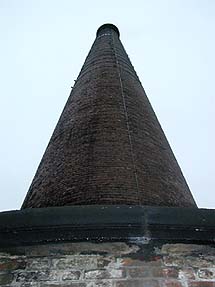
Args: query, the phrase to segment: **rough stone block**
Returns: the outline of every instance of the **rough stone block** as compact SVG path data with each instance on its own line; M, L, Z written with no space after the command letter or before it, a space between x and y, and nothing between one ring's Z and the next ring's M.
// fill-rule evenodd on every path
M215 281L215 269L199 269L197 273L197 276L202 279L214 279Z
M175 268L163 268L159 267L157 268L153 268L152 271L152 277L171 278L178 278L178 270Z
M62 280L78 280L80 278L81 272L79 271L65 271L64 273L63 271Z
M116 287L159 287L159 282L157 280L149 279L147 280L126 280L122 281L124 280L118 281L116 283Z
M40 286L39 283L35 283L31 282L29 283L20 283L22 284L18 286L22 287L39 287ZM13 286L17 287L17 285L15 285Z
M80 267L81 265L82 269L88 270L86 269L96 269L97 267L97 256L85 256L79 255L81 256L73 256L65 258L58 259L54 259L53 262L54 267L55 267L58 269L80 269Z
M179 271L179 279L183 280L187 280L189 279L194 280L195 278L195 273L193 269L194 268L188 267L187 268L185 267L180 270Z
M52 271L47 270L45 271L32 271L20 272L17 274L16 281L19 282L32 282L49 281L53 281L58 279L58 275L57 277L56 272L52 272Z
M150 272L149 268L145 267L137 267L135 268L129 268L127 269L128 275L132 278L137 278L148 277L150 276Z
M3 286L11 283L12 282L14 277L12 273L6 272L5 273L1 273L0 276L0 286Z
M169 255L171 256L164 256L163 260L164 264L164 265L169 266L174 266L178 267L179 266L183 266L184 264L184 259L183 257L179 257L173 256Z
M177 281L168 280L168 281L163 282L163 287L184 287L181 282Z
M179 243L177 244L166 244L162 246L161 253L164 254L180 255L184 256L197 254L195 255L197 255L203 251L204 253L204 251L209 248L202 245L190 244L185 244ZM214 250L213 247L212 249Z
M102 268L106 267L110 264L113 264L115 261L114 260L110 258L106 258L100 257L99 259L98 257L97 264L98 268Z
M215 282L205 281L197 281L193 282L189 282L189 285L187 286L192 287L215 287Z
M63 284L62 282L51 283L47 282L46 283L42 283L41 282L40 287L87 287L85 283L81 282L72 282L67 284Z
M51 264L51 260L47 258L33 258L28 260L27 269L32 270L45 270L49 269Z
M162 266L162 259L161 261L160 257L155 257L154 260L146 261L145 262L144 258L140 258L138 261L138 259L134 259L129 257L126 257L122 259L122 265L125 266L152 266L150 267L155 266Z
M115 286L115 282L114 281L110 281L104 280L106 281L102 280L104 281L97 281L87 282L86 285L87 283L86 287L113 287Z
M26 265L26 260L21 258L14 259L13 257L13 259L9 258L1 258L0 261L0 271L7 270L8 270L25 269Z
M125 276L125 271L121 269L112 269L108 270L102 269L104 270L98 269L100 270L90 270L85 272L85 278L87 279L91 279L93 278L98 279L102 279L119 278L124 278Z

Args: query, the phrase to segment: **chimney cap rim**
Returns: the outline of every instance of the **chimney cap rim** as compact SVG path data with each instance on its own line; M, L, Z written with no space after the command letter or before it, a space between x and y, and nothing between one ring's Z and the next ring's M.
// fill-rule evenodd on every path
M109 23L108 23L101 25L98 29L96 34L97 38L98 36L102 30L107 28L110 29L114 30L118 35L118 37L120 37L120 33L118 28L113 24Z

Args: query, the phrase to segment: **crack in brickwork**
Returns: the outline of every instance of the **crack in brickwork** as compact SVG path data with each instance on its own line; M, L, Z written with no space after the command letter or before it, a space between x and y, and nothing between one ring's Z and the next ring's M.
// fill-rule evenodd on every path
M136 185L138 195L139 199L139 204L141 205L140 197L139 192L140 194L139 187L137 172L134 156L132 140L131 135L129 123L128 114L126 104L125 96L124 94L122 81L121 76L121 72L117 55L115 48L114 38L114 34L112 32L113 49L116 61L117 68L118 72L120 85L122 98L123 100L123 105L125 114L127 130L128 134L129 141L131 153L132 161L134 170L134 174Z

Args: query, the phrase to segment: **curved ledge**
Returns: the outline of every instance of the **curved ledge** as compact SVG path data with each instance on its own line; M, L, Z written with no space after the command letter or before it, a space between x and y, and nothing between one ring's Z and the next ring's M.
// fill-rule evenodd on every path
M89 206L72 206L28 209L17 211L0 212L0 249L4 249L5 247L22 246L55 242L72 242L91 241L98 242L123 241L132 242L138 244L145 244L150 241L156 240L191 243L196 242L203 244L213 244L215 239L215 210L190 208L177 208L134 206Z
M112 29L113 30L118 34L118 37L120 37L119 29L114 25L109 23L105 24L104 24L98 28L96 35L96 37L98 37L102 30Z

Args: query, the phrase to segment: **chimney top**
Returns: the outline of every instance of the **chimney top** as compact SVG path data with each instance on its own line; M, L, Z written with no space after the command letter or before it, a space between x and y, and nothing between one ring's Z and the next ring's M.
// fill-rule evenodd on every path
M120 36L119 29L114 25L109 23L105 23L107 24L104 24L98 28L96 35L97 37L104 32L111 29L115 31L117 34L119 38Z

